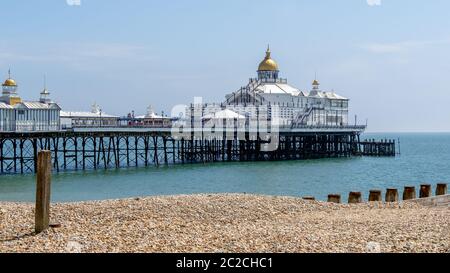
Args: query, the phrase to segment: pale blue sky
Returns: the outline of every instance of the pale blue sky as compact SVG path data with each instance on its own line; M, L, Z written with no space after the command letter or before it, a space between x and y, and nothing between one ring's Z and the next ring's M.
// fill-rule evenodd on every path
M137 113L144 113L147 105L152 104L159 111L169 111L173 105L192 102L194 96L203 96L206 101L222 101L225 94L236 90L256 74L257 65L263 57L266 46L270 43L273 57L279 64L282 77L288 78L290 83L304 90L309 89L316 70L323 89L334 89L340 94L350 98L351 115L357 114L360 121L369 119L369 131L450 131L450 21L449 16L450 0L417 1L409 0L382 0L380 6L369 6L366 0L328 0L300 1L237 0L215 1L81 0L81 6L68 6L65 0L32 1L26 0L4 0L1 6L0 72L5 78L9 67L20 86L20 93L24 99L36 99L42 88L43 74L47 74L48 86L52 94L65 110L88 110L94 101L100 104L105 112L123 115L134 109Z

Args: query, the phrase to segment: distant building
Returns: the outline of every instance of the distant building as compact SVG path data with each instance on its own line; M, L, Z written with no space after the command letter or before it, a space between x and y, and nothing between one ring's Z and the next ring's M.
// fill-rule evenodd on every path
M134 116L134 113L130 113L125 120L122 120L122 126L146 127L153 127L157 128L164 127L171 127L172 123L172 118L170 117L164 116L163 114L159 115L155 113L154 108L150 105L147 109L147 113L144 115L138 116Z
M46 88L41 92L39 101L23 101L18 93L18 86L16 82L9 73L8 77L2 85L2 94L0 98L0 132L15 132L38 131L55 131L60 129L60 113L61 107L50 99L50 93Z
M61 111L61 123L62 129L78 128L91 127L117 127L119 118L120 117L104 113L103 113L101 108L95 103L92 105L91 112L82 112L76 111L72 112L68 111Z
M251 78L247 85L232 93L226 95L226 100L221 103L205 103L201 105L192 105L186 112L186 120L190 120L195 113L200 108L201 116L203 116L228 109L238 114L251 118L257 113L262 115L262 111L266 111L265 115L269 117L276 118L280 126L290 127L301 126L344 126L348 125L348 99L335 93L334 91L324 91L320 89L319 81L315 79L312 84L312 89L308 91L301 90L289 84L287 80L279 77L279 69L278 65L271 57L270 49L268 48L264 59L259 65L257 72L257 78ZM266 109L259 111L251 110L252 106L254 108Z

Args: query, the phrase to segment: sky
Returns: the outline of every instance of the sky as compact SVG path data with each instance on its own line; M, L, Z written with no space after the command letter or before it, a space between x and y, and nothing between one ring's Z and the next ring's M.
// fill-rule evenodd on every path
M303 90L309 90L316 73L323 90L332 90L350 99L350 120L356 115L359 123L368 123L368 132L395 132L450 131L450 1L446 0L348 0L344 1L328 0L229 0L225 1L175 0L170 1L128 0L3 0L1 4L0 75L6 78L10 67L13 78L19 83L19 93L24 100L36 100L43 88L45 75L52 98L68 111L87 111L95 101L105 113L124 115L133 110L138 114L144 114L148 105L152 105L158 112L170 113L172 106L191 103L196 96L208 102L222 102L226 94L237 90L256 75L257 66L264 57L267 44L271 46L272 56L278 63L281 77L288 79L289 83Z

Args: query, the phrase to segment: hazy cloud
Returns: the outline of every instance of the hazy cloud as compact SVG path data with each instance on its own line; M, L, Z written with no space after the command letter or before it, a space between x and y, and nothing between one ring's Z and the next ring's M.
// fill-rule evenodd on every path
M380 6L381 4L381 0L367 0L367 4L370 6Z
M391 53L404 52L408 50L426 48L424 47L439 45L446 45L450 44L450 40L431 40L427 41L408 41L388 43L371 43L362 45L361 47L366 50L372 53L376 53L380 54L387 53Z
M12 46L10 47L0 46L0 58L3 62L18 61L41 62L68 62L104 60L104 59L113 60L129 59L132 60L146 58L150 57L145 47L136 45L118 44L109 44L93 43L89 44L77 43L64 43L66 44L52 45L51 47L43 46L36 46L31 52Z

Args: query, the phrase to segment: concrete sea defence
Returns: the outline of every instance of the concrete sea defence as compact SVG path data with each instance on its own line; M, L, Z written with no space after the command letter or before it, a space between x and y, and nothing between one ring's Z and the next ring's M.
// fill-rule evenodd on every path
M0 252L445 252L450 252L450 210L446 207L426 207L414 201L388 203L376 202L349 204L328 203L291 197L264 196L241 194L205 194L201 195L187 195L55 204L51 204L50 221L55 226L39 234L34 234L34 204L0 202Z

